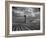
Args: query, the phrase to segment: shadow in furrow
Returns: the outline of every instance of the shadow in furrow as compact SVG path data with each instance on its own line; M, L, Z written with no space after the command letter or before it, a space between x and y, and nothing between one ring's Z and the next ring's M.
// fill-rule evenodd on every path
M24 26L26 25L22 25L22 28L25 30L29 30Z

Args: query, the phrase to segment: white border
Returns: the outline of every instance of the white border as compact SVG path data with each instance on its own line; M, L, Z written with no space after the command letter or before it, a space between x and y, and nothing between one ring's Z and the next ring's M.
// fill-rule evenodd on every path
M37 5L28 5L16 4L10 4L10 8L9 6L10 10L10 19L9 30L10 31L9 34L21 34L32 33L43 33L43 6ZM40 8L41 12L40 10L40 30L35 30L31 31L33 30L27 31L12 31L12 6L19 7L31 7Z

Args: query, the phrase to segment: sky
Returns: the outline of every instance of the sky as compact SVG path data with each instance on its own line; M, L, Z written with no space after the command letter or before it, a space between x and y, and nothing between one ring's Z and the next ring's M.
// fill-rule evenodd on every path
M12 7L13 9L12 10L13 12L21 15L22 16L26 15L27 17L30 16L35 17L37 17L35 16L40 14L40 8L36 8L28 7Z

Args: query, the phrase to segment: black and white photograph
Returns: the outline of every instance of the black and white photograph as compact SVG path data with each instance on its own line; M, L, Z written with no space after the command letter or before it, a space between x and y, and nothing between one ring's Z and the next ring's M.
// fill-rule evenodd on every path
M12 31L22 31L35 30L40 30L40 8L30 7L14 7L13 5L12 10Z
M9 6L10 10L9 13L10 11L9 15L10 13L10 20L9 24L10 22L9 27L9 33L12 34L23 34L32 33L30 34L35 33L43 33L43 6L38 5L34 5L22 4L10 4L10 8Z
M30 36L43 35L45 34L45 4L43 3L29 2L21 2L17 1L19 2L15 1L8 1L7 3L6 1L5 13L6 11L5 15L6 19L5 17L5 34L6 32L5 36L7 37L11 36L9 37L13 37L26 36Z

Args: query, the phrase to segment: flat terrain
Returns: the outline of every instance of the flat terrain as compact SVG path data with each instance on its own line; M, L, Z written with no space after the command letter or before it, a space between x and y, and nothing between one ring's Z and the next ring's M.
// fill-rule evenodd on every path
M40 30L40 25L38 24L33 23L35 24L12 24L13 26L12 30L15 31L19 31L22 30L20 31L29 30Z
M26 30L24 31L29 30L40 30L40 8L36 8L26 7L13 7L12 10L12 31L23 31Z
M18 17L14 18L14 20L12 26L13 27L12 30L14 31L18 31L22 30L20 31L29 30L40 30L40 20L35 18L31 18L31 17L26 18L26 23L24 22L25 18L23 17L19 18Z

